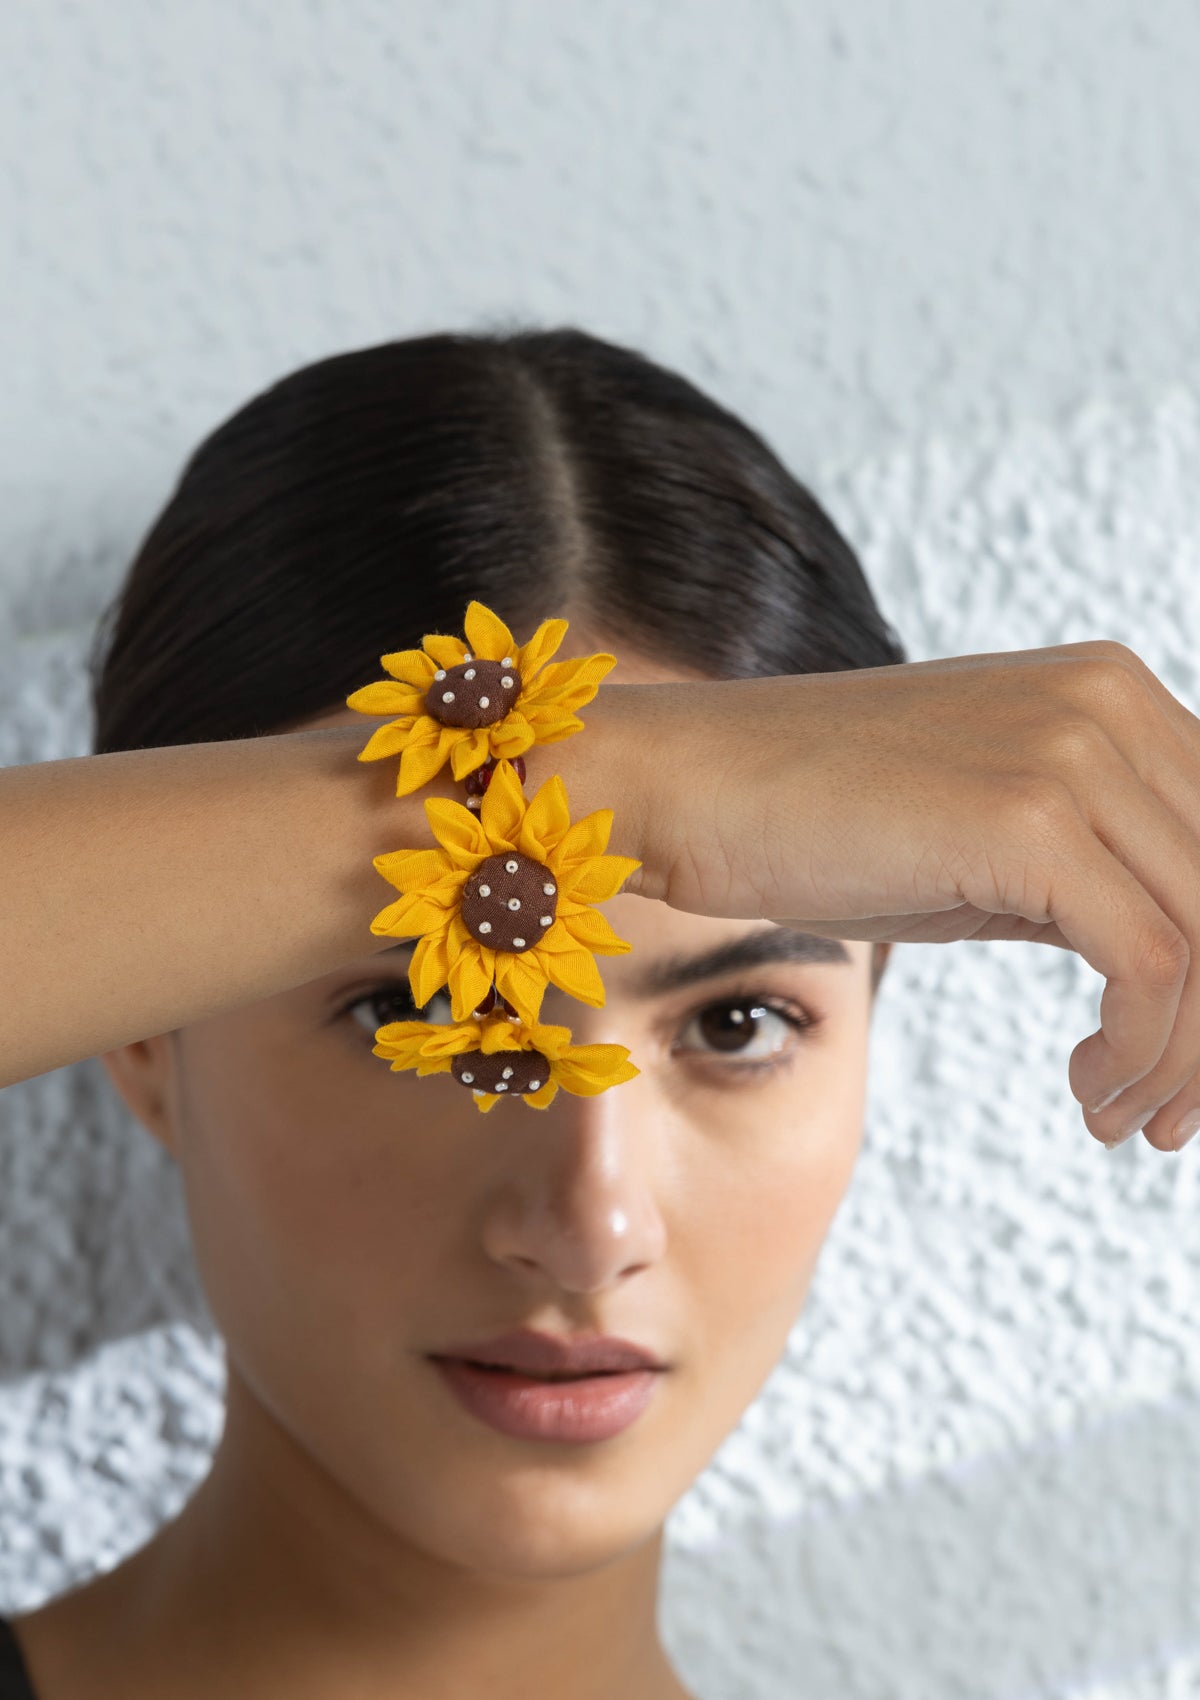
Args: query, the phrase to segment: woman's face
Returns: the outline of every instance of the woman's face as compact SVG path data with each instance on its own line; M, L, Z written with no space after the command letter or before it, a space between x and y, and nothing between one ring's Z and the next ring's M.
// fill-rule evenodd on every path
M406 971L410 947L370 954L323 979L118 1052L105 1059L128 1104L178 1158L202 1284L226 1343L230 1381L282 1444L301 1446L337 1485L396 1534L455 1566L524 1577L576 1574L638 1546L656 1530L754 1398L785 1346L861 1145L872 993L869 943L818 941L829 960L805 960L799 935L765 924L697 917L624 893L603 908L631 953L599 960L608 1001L595 1011L549 987L540 1019L570 1026L574 1041L627 1044L639 1077L588 1099L561 1092L545 1111L506 1100L480 1115L470 1091L446 1075L395 1073L372 1049L376 1027L413 1016ZM444 1383L429 1354L523 1326L559 1336L598 1331L641 1343L667 1365L643 1414L614 1438L580 1444L509 1438L468 1412ZM621 657L613 680L678 679L684 675ZM438 997L425 1018L448 1022L450 1008ZM363 723L350 709L320 722Z

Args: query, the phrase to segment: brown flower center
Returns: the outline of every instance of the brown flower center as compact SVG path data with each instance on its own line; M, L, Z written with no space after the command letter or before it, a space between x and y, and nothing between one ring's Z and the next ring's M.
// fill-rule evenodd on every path
M454 1079L478 1092L519 1094L535 1091L549 1080L550 1063L543 1054L535 1050L507 1051L486 1053L479 1051L459 1053L452 1058L451 1071Z
M478 942L494 949L519 953L534 946L556 919L557 883L549 868L515 851L486 857L464 885L461 907L462 920L471 934Z
M473 729L497 723L505 717L521 690L521 678L512 660L497 662L474 658L449 669L439 669L426 693L425 710L431 717L446 726Z

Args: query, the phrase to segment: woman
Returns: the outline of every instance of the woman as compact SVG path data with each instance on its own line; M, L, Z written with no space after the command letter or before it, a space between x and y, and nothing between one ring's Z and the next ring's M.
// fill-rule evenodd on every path
M228 1353L227 1421L209 1473L180 1513L116 1568L11 1623L9 1693L49 1700L472 1695L675 1700L686 1695L655 1630L663 1520L752 1401L785 1346L860 1147L871 1008L893 938L1014 937L1081 949L1110 979L1110 1020L1072 1056L1078 1098L1137 1073L1143 1086L1087 1125L1107 1139L1146 1103L1167 1105L1155 1142L1197 1101L1195 1021L1180 994L1196 908L1194 721L1128 651L1109 643L908 665L844 538L756 434L685 381L627 349L564 330L421 337L316 362L250 401L201 445L135 560L94 651L95 755L0 773L0 934L20 993L0 1036L0 1084L99 1053L125 1104L180 1164L199 1271ZM422 798L462 793L445 774L414 797L395 797L395 763L355 761L374 725L343 700L379 674L379 655L461 627L471 597L495 609L523 639L550 613L571 620L564 656L607 647L619 660L574 738L529 752L527 790L561 772L573 815L613 807L612 849L644 864L605 910L632 952L602 961L607 1001L595 1010L549 990L541 1018L630 1048L639 1076L592 1099L559 1095L546 1111L505 1103L484 1119L456 1081L394 1073L371 1051L376 1027L411 1016L408 946L370 934L369 919L394 895L370 865L377 852L430 842ZM1074 806L1098 773L1121 820L1124 866ZM1132 765L1150 746L1186 823L1169 814ZM1081 765L1061 730L1102 729ZM624 1371L640 1400L606 1399L604 1377ZM425 1018L450 1019L440 993Z

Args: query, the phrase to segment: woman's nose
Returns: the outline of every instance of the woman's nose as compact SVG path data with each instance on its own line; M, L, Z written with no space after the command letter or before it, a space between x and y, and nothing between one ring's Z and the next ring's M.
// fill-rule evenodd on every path
M484 1216L483 1240L486 1253L499 1263L577 1293L597 1292L657 1262L665 1251L666 1233L655 1192L652 1165L654 1145L638 1111L644 1109L636 1081L591 1097L574 1097L561 1091L545 1112L523 1110L537 1125L497 1181Z

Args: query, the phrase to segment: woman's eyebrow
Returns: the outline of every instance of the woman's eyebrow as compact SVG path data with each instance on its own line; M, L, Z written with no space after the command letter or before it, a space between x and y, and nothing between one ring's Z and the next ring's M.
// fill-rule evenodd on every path
M662 957L634 976L629 990L633 997L648 998L663 995L693 983L743 969L779 962L807 964L853 965L853 959L841 940L782 927L756 930L699 954ZM379 955L413 951L416 940L408 940L386 948Z
M755 931L700 954L671 956L660 959L633 977L630 989L633 996L645 998L659 996L692 983L736 970L777 962L853 965L853 959L841 940L780 927Z

